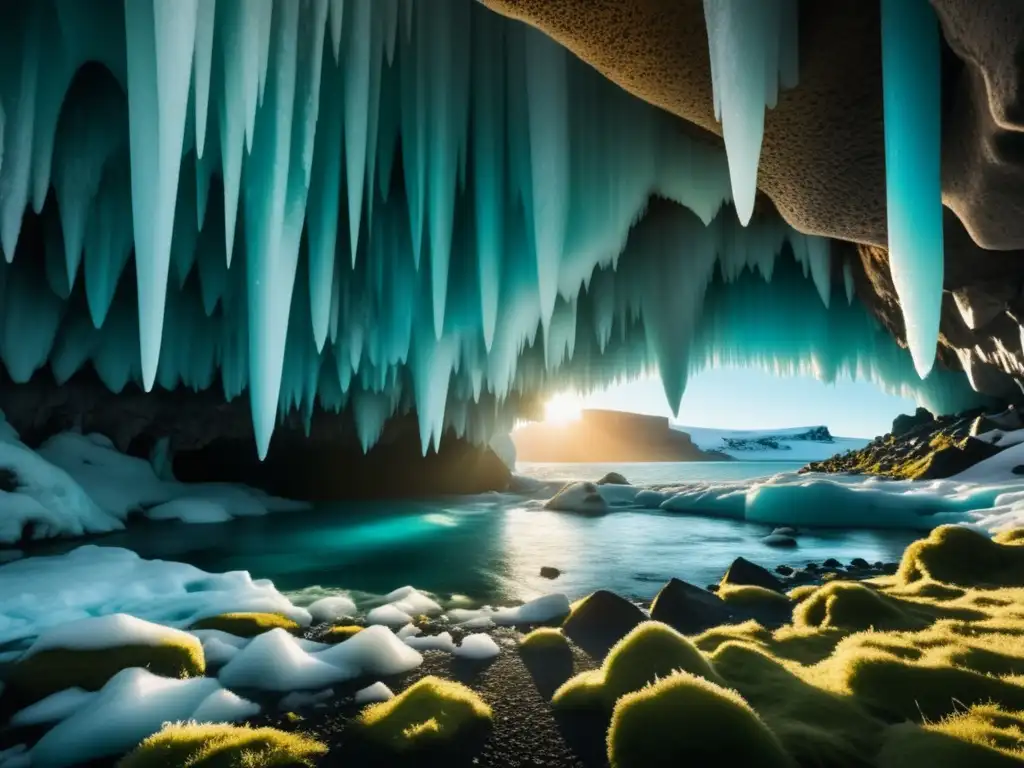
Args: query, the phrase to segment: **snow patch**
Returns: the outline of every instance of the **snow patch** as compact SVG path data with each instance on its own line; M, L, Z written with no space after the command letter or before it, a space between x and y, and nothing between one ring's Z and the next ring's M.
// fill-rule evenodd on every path
M320 689L325 685L350 679L357 676L358 670L341 664L330 664L327 660L311 654L302 648L294 637L282 628L276 628L254 638L242 649L218 672L218 679L226 686L237 689L256 689L282 692L306 689Z
M331 622L356 615L356 604L344 594L322 598L306 607L314 622Z
M458 647L453 651L457 657L475 660L483 660L496 657L500 652L500 648L489 635L482 633L467 635Z
M394 694L389 687L382 682L377 682L356 692L354 697L356 705L362 705L387 701L394 698Z
M543 596L528 602L521 606L501 609L490 615L491 620L497 625L517 625L542 623L567 616L570 611L570 602L568 597L560 592Z

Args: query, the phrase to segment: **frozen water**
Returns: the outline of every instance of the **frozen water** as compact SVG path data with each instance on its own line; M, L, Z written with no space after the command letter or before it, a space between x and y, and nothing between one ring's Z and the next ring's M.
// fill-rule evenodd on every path
M10 725L17 727L52 723L63 720L89 704L98 693L84 690L80 688L70 688L55 693L16 713L11 717Z
M501 651L490 635L483 633L467 635L458 647L454 649L454 653L457 657L475 660L482 660L497 657Z

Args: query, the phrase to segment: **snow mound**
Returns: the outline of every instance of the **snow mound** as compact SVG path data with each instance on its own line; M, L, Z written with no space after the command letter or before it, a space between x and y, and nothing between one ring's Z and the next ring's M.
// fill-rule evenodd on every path
M405 586L391 592L384 598L387 602L406 614L434 616L442 612L441 606L426 594L417 590L411 586Z
M26 657L51 649L88 650L99 650L128 645L157 646L166 644L189 645L197 643L198 639L186 632L157 624L123 613L117 613L99 617L92 617L66 623L50 629L39 636L26 653Z
M108 681L90 702L45 734L30 752L32 764L58 768L125 753L145 738L160 730L164 722L197 719L197 715L213 714L221 719L225 716L233 717L245 709L251 711L254 705L242 706L243 700L226 695L217 680L210 678L175 679L157 676L142 668L130 668L121 671Z
M188 564L156 560L144 560L128 549L87 545L58 556L28 558L0 566L0 643L37 636L51 627L80 619L116 613L125 613L147 621L179 628L189 626L200 619L226 612L249 611L280 613L304 626L311 624L309 612L295 606L265 580L253 580L247 572L238 571L213 575Z
M428 636L408 637L403 641L412 648L418 651L436 650L450 653L455 651L455 645L451 634L446 631L437 635Z
M474 660L483 660L496 657L500 652L500 648L489 635L482 633L467 635L460 645L454 650L454 654L459 657Z
M155 520L177 520L181 522L195 524L211 524L225 522L234 518L222 503L209 499L184 497L160 504L147 510L145 514L148 519Z
M313 692L303 692L299 691L293 692L285 696L279 701L278 710L286 712L312 707L330 700L334 695L334 690L329 688L324 690Z
M366 619L367 623L373 625L381 625L391 627L401 627L411 622L413 616L394 605L387 604L373 609L367 614Z
M229 663L239 652L243 646L234 645L216 637L210 637L202 643L204 655L208 669L221 667Z
M871 441L860 438L833 437L825 426L799 427L763 430L730 430L673 425L673 429L688 433L696 446L705 451L717 451L743 461L765 461L775 460L811 462L827 459L834 455L862 448Z
M354 698L357 705L383 702L394 698L394 694L389 687L382 682L377 682L356 692Z
M588 482L574 482L566 485L544 504L544 508L559 511L566 511L589 515L600 515L610 511L610 505L596 484Z
M90 703L98 694L75 687L55 693L16 713L10 720L10 725L20 727L58 722L67 718Z
M401 639L418 636L422 633L421 629L410 623L400 628L396 633L396 636Z
M543 596L528 602L521 606L501 609L490 615L491 620L497 625L508 625L541 623L567 616L570 611L570 599L564 594L556 593Z
M261 707L257 704L241 697L225 688L212 692L192 713L191 719L197 722L238 722L255 716L260 713Z
M302 648L294 637L282 628L276 628L254 638L219 671L218 678L225 686L238 689L255 689L283 692L306 689L319 689L330 684L350 679L356 676L358 670L340 663L330 663L320 655L313 655Z
M306 607L314 622L330 622L356 615L356 605L351 599L343 595L325 597L318 600Z
M416 668L422 664L422 656L400 639L388 628L381 626L370 626L340 644L332 646L316 655L319 660L341 667L354 670L361 675L375 675L384 676L404 673Z

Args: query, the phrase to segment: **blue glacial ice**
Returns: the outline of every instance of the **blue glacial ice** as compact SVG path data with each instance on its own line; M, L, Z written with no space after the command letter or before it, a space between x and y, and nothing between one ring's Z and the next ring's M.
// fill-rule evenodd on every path
M657 369L675 406L690 376L709 365L756 365L779 371L867 378L945 412L976 400L963 375L930 370L942 260L937 185L935 19L925 0L887 0L883 5L890 227L894 275L906 314L913 362L855 301L852 266L833 253L827 240L796 232L775 215L752 211L765 111L798 79L796 1L772 0L740 15L737 0L705 3L716 113L722 120L726 151L684 135L676 119L634 98L534 29L494 15L476 2L208 0L41 0L13 10L5 22L0 90L3 124L0 170L0 331L0 358L16 383L48 366L60 384L89 366L114 393L131 386L222 390L228 400L248 392L259 453L265 455L277 422L296 411L308 425L316 408L352 412L363 448L371 449L390 415L416 410L424 452L449 430L483 444L551 388L590 388ZM923 78L915 98L905 98L908 86ZM908 239L910 221L924 234Z

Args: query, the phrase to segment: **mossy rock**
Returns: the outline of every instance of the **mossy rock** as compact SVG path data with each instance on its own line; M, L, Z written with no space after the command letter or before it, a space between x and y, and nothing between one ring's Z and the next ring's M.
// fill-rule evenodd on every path
M1015 528L998 533L993 539L996 542L1003 545L1024 545L1024 528Z
M457 738L476 727L486 726L493 718L492 710L476 693L464 685L432 676L428 676L419 680L393 699L366 707L358 718L361 730L366 737L397 751L449 745Z
M607 738L608 758L611 768L650 768L654 766L757 766L761 768L794 768L795 764L774 735L751 707L736 693L700 677L684 672L677 672L643 689L624 695L615 706Z
M869 587L857 582L832 582L817 589L797 605L793 612L794 624L798 627L836 628L850 630L865 630L869 629L900 630L922 628L923 621L902 608L898 601L884 595Z
M718 595L728 606L740 612L753 615L764 620L786 621L790 618L794 604L787 595L762 587L746 585L730 585L724 584L719 587Z
M548 627L540 627L525 635L520 642L520 649L524 652L570 652L568 641L565 636L559 629Z
M554 705L565 708L605 707L610 709L622 695L639 689L678 670L682 670L720 683L720 678L709 661L690 640L661 622L648 621L638 626L612 648L600 669L582 673L570 679L555 692L552 701Z
M220 630L239 637L251 638L279 627L295 635L301 634L302 627L294 621L281 614L273 613L247 612L238 612L222 614L202 619L193 624L191 629L201 630L210 629Z
M1024 586L1024 547L994 541L970 529L960 526L948 525L935 528L928 537L914 542L906 549L896 576L898 582L908 585L923 579L960 586Z
M331 627L319 638L321 642L332 644L336 644L349 639L364 630L364 626L354 625L340 625Z
M260 728L222 724L175 723L165 725L161 731L146 739L118 764L118 768L168 768L172 766L186 766L190 768L271 768L301 766L313 766L316 758L328 752L326 745L306 735L296 732L288 732L268 727Z
M126 668L141 667L157 675L175 678L202 676L206 668L202 645L196 637L187 638L158 645L129 645L93 650L49 649L24 657L8 668L4 698L4 709L24 707L59 691L74 687L90 691L98 690L117 673Z
M647 618L641 609L631 602L613 592L605 590L599 590L572 604L570 613L562 625L562 632L586 652L597 658L605 656L612 646Z

